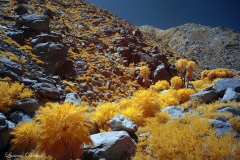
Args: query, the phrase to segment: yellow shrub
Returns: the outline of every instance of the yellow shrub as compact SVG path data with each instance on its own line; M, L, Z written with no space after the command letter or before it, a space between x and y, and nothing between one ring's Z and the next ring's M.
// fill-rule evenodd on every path
M115 115L119 113L117 109L116 104L110 103L102 103L104 104L100 104L96 109L94 113L92 118L95 123L99 126L99 128L107 131L110 127L108 123L108 121L112 119Z
M37 142L37 146L36 148L39 153L45 152L47 155L51 155L53 158L61 160L70 159L82 158L82 149L84 144L92 144L92 141L90 137L89 129L93 127L91 122L85 120L89 117L85 111L88 108L84 107L79 107L72 103L54 104L52 102L51 106L42 107L38 110L38 114L36 115L34 119L37 123L36 128L38 136L36 140Z
M168 92L164 94L159 94L158 102L161 107L161 109L163 109L167 107L168 106L177 105L179 104L178 99L177 100L175 96L174 98L174 95L169 92Z
M21 123L14 128L11 132L11 134L14 138L11 141L11 146L12 146L11 150L16 154L20 154L24 155L24 154L32 151L36 146L36 142L37 133L35 129L35 122L33 121L26 121L28 122Z
M26 88L24 88L24 85L16 82L11 84L11 85L7 82L0 82L0 98L1 96L0 105L0 112L4 112L5 113L9 111L10 110L9 106L17 102L17 100L24 99L22 98L27 98L32 96L32 91L30 89Z
M156 85L151 85L150 88L158 92L159 91L170 89L170 87L169 83L165 80L160 80L162 81L158 81L154 84Z
M183 83L181 78L177 76L176 76L172 78L171 77L170 83L171 81L171 86L175 89L179 89L183 87Z
M216 78L233 78L234 76L233 72L223 68L217 68L219 69L209 70L205 70L202 72L201 73L201 79L207 79L211 81Z
M142 66L140 69L140 74L145 80L150 74L150 68L149 68L146 66Z
M189 160L195 159L200 160L204 159L208 159L213 160L222 159L227 156L237 158L237 155L240 148L239 140L235 139L235 137L229 134L219 137L215 136L215 131L211 129L211 124L206 120L201 120L194 117L185 117L178 121L171 120L164 124L160 123L156 123L156 121L147 121L146 125L147 125L151 134L148 138L145 138L145 142L142 142L137 148L137 152L134 158L137 159L147 159L148 156L154 157L154 159L174 160L191 159Z

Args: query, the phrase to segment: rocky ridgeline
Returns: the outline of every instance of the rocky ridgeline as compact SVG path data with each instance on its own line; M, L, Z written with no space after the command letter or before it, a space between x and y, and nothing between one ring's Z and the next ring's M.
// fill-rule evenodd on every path
M183 57L188 58L197 62L199 66L202 70L208 69L225 68L235 70L240 70L239 60L240 48L239 49L240 43L240 34L236 31L227 28L219 27L214 28L197 24L188 23L183 25L165 30L159 29L155 27L149 26L143 26L139 27L141 31L150 33L155 39L162 42L168 44L172 48L180 53Z

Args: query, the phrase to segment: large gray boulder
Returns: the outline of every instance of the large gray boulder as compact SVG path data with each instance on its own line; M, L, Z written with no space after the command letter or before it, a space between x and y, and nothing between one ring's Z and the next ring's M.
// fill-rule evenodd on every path
M228 88L232 88L234 91L239 92L240 92L240 81L236 79L228 78L223 78L218 81L214 83L214 86L216 91L219 95L223 96L225 92Z
M42 96L42 97L54 99L60 99L60 92L53 84L45 83L36 83L36 84L32 86L34 90L36 90L38 94Z
M48 42L44 43L38 43L33 49L34 54L36 54L37 58L38 58L44 62L44 66L46 70L47 74L48 73L56 74L63 65L67 57L68 51L68 47L65 45L61 43L55 42Z
M25 98L27 99L18 100L17 103L11 106L11 110L16 111L22 111L27 114L30 115L36 111L37 111L40 106L36 100L31 98Z
M238 93L232 88L228 88L225 92L225 93L223 97L220 101L221 102L225 102L234 100L239 101L240 101L240 93Z
M115 131L113 132L105 132L97 134L94 134L90 136L94 144L93 146L84 146L84 159L91 160L98 160L102 159L111 160L119 160L130 159L131 157L135 152L136 148L136 144L128 134L126 131Z
M29 27L31 30L36 31L44 31L48 32L49 30L50 18L48 16L44 15L29 14L25 14L21 16L21 19L19 19L16 21L17 25Z
M110 126L113 132L114 131L125 131L129 133L133 133L137 132L138 128L138 126L131 120L125 117L120 114L118 114L112 118L109 122Z
M204 91L200 92L190 95L190 98L191 100L195 98L198 98L203 102L207 104L213 101L218 99L219 97L219 95L213 90L209 90L211 91Z
M10 138L10 132L9 130L7 121L5 116L1 113L0 114L0 151L2 151L7 145Z

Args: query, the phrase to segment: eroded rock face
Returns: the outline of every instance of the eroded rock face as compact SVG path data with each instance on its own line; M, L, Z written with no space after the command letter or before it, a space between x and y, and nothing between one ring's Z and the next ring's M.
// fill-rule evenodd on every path
M110 160L117 160L130 159L130 158L135 152L136 148L136 144L128 134L126 131L116 131L112 132L105 132L91 135L90 137L92 140L94 144L93 146L84 146L84 159L93 160L105 159Z
M63 65L67 57L68 49L69 48L64 45L65 44L52 42L47 42L45 43L39 43L35 46L33 50L34 52L40 60L44 61L44 66L46 70L46 72L54 74L58 72L58 71Z

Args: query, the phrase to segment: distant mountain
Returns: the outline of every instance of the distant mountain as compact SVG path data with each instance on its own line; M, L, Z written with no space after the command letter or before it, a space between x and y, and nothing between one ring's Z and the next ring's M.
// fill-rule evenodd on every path
M197 62L200 68L204 69L227 68L228 69L240 70L240 35L238 32L231 29L219 27L212 28L212 27L205 26L198 24L189 23L183 25L165 30L155 28L147 25L139 27L142 32L146 32L152 35L157 41L165 43L169 45L173 49L180 53L183 57L191 59Z

